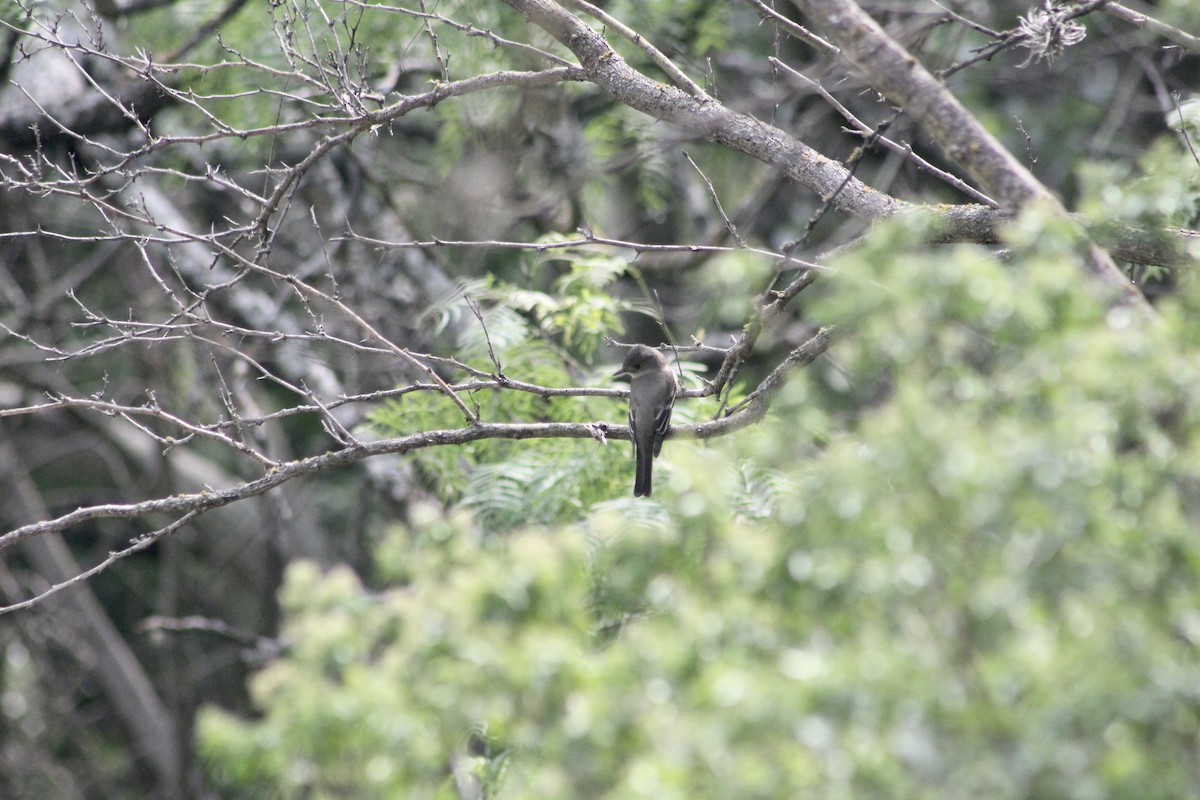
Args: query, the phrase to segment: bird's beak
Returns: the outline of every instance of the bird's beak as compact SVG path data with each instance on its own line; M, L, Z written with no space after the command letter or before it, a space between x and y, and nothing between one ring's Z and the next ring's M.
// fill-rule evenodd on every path
M615 378L622 377L626 377L630 375L626 370L624 366L623 366L613 373L612 377Z

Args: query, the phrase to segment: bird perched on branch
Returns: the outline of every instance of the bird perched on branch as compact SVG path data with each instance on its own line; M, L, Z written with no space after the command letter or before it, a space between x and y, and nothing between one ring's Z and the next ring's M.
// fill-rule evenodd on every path
M630 349L621 367L612 377L629 377L631 382L629 418L636 463L634 497L651 495L653 458L658 456L669 427L677 386L676 378L664 356L653 348L638 344Z

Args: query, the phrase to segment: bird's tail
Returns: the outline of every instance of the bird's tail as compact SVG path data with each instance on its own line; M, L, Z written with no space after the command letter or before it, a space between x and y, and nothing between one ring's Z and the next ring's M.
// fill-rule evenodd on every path
M636 451L636 459L634 496L639 497L651 495L653 455L650 448L638 447Z

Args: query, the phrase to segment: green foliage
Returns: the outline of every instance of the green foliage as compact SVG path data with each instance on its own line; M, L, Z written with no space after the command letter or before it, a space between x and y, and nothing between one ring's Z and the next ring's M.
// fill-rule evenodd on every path
M1178 27L1183 31L1194 32L1200 24L1200 11L1191 0L1165 0L1162 4L1162 22Z
M1099 223L1119 221L1178 227L1194 226L1200 218L1200 178L1194 156L1185 150L1179 139L1163 137L1143 154L1137 172L1130 165L1113 162L1085 162L1080 168L1081 196L1079 210Z
M617 252L611 247L578 245L548 251L527 261L524 271L529 282L537 285L543 272L550 273L551 291L547 293L526 290L518 286L496 286L495 296L516 308L531 314L543 333L554 337L589 360L594 356L603 338L622 327L620 312L632 310L631 306L612 297L609 290L618 278L626 272L634 254ZM561 234L548 234L538 240L540 244L552 244L570 240ZM565 269L555 276L551 269L558 264Z
M671 58L699 59L727 45L733 28L730 23L734 8L731 4L706 0L637 0L633 2L621 0L610 4L605 10L612 16L626 21L637 20L636 30L658 46ZM646 57L639 51L631 49L630 56L640 60ZM646 65L650 71L658 68Z
M650 118L624 106L619 106L610 112L592 119L585 128L585 136L597 161L613 163L624 169L636 164L636 169L620 176L630 184L622 191L616 191L613 177L597 176L597 180L587 187L585 199L595 210L594 215L604 219L606 206L617 198L622 203L634 202L643 215L653 220L668 212L670 204L677 199L675 164L668 159L664 147L674 144L670 133Z
M614 448L598 448L594 442L558 441L527 442L500 439L475 442L452 448L427 448L416 453L416 462L447 500L463 499L477 507L485 520L501 529L522 520L551 521L576 516L581 494L566 490L586 489L585 498L595 499L610 495L613 486L602 480L615 458ZM574 421L593 419L621 420L625 412L615 400L599 398L545 398L534 393L485 390L461 394L464 400L478 409L481 419L491 422ZM371 422L383 436L400 436L424 430L455 429L466 424L461 411L447 397L424 395L388 402L372 415ZM573 385L576 381L562 360L541 342L525 339L516 343L511 353L498 352L502 364L527 381L550 387ZM590 375L588 380L600 384L600 375Z
M487 531L505 530L527 524L542 524L575 518L591 504L607 498L624 486L623 476L630 470L627 451L615 443L610 448L600 448L592 441L557 440L529 444L508 454L507 458L477 465L471 472L462 497L463 505L478 511L480 525Z
M275 785L283 796L449 797L448 762L469 752L490 796L502 797L1175 798L1200 793L1192 763L1200 737L1199 543L1194 533L1200 513L1200 342L1191 323L1200 301L1194 284L1164 307L1161 322L1144 324L1081 291L1074 235L1030 213L1011 232L1015 263L1002 263L968 246L929 252L914 231L881 228L824 283L821 314L854 323L836 357L849 382L815 368L785 391L771 419L739 439L742 462L725 446L670 443L676 455L653 505L622 501L596 505L575 524L488 537L474 518L421 510L379 548L383 592L367 591L345 572L294 566L283 595L292 650L253 682L263 718L245 722L211 710L201 718L200 741L212 773L234 797ZM808 442L812 427L831 432L819 449Z
M743 251L729 251L706 260L702 268L697 271L697 282L702 290L700 296L707 300L705 319L712 320L714 325L741 326L746 318L747 310L754 307L756 295L770 280L770 272L776 267L772 259ZM697 333L698 338L703 338L703 334Z
M1200 220L1200 177L1194 156L1177 137L1188 136L1198 142L1193 118L1198 108L1195 102L1180 105L1186 125L1173 137L1160 137L1140 158L1137 167L1123 162L1086 162L1079 167L1080 198L1079 209L1099 229L1107 228L1118 238L1132 235L1120 225L1139 225L1145 230L1137 236L1148 238L1159 230L1163 246L1170 246L1168 228L1194 228ZM1137 265L1130 269L1130 275L1139 286L1146 287L1167 282L1171 277L1171 269L1152 265ZM1179 118L1169 118L1167 123L1179 126Z

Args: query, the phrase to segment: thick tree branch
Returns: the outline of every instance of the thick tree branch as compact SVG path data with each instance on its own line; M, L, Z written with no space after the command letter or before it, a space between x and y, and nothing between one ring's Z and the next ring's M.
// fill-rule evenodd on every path
M934 214L939 220L937 242L994 243L1000 241L1000 227L1012 218L1009 212L1029 200L1040 196L1065 215L1060 205L942 86L853 3L837 3L821 17L838 16L837 9L850 8L855 12L853 24L842 18L837 29L855 49L872 79L882 71L885 76L876 84L923 124L928 125L947 153L957 160L1009 211L993 209L979 204L927 207L902 201L875 190L853 176L843 167L780 129L730 109L712 98L698 98L634 71L608 44L603 36L551 0L503 0L575 53L589 80L622 103L675 126L744 153L784 171L788 177L813 191L840 211L871 222L899 214L919 212ZM1148 231L1141 238L1124 235L1115 240L1097 235L1120 259L1135 263L1177 266L1193 264L1185 236L1169 231L1165 247L1162 232ZM1095 273L1124 297L1140 305L1145 302L1105 254L1098 249L1088 257ZM921 78L913 92L899 85L902 76Z
M840 56L870 84L898 105L936 140L948 157L963 166L1007 211L1014 212L1035 202L1063 219L1069 216L1059 201L932 75L852 0L792 0L795 5L818 25L840 49ZM1091 275L1121 300L1149 312L1149 307L1144 298L1116 266L1108 254L1093 244L1085 256Z
M603 36L551 0L503 0L510 6L550 34L574 53L591 81L623 104L696 135L730 147L783 170L792 179L814 191L825 200L832 198L835 208L865 219L878 219L911 209L911 205L875 191L858 179L850 177L844 167L779 129L747 115L737 113L711 98L694 97L678 89L653 80L629 66L609 45Z

